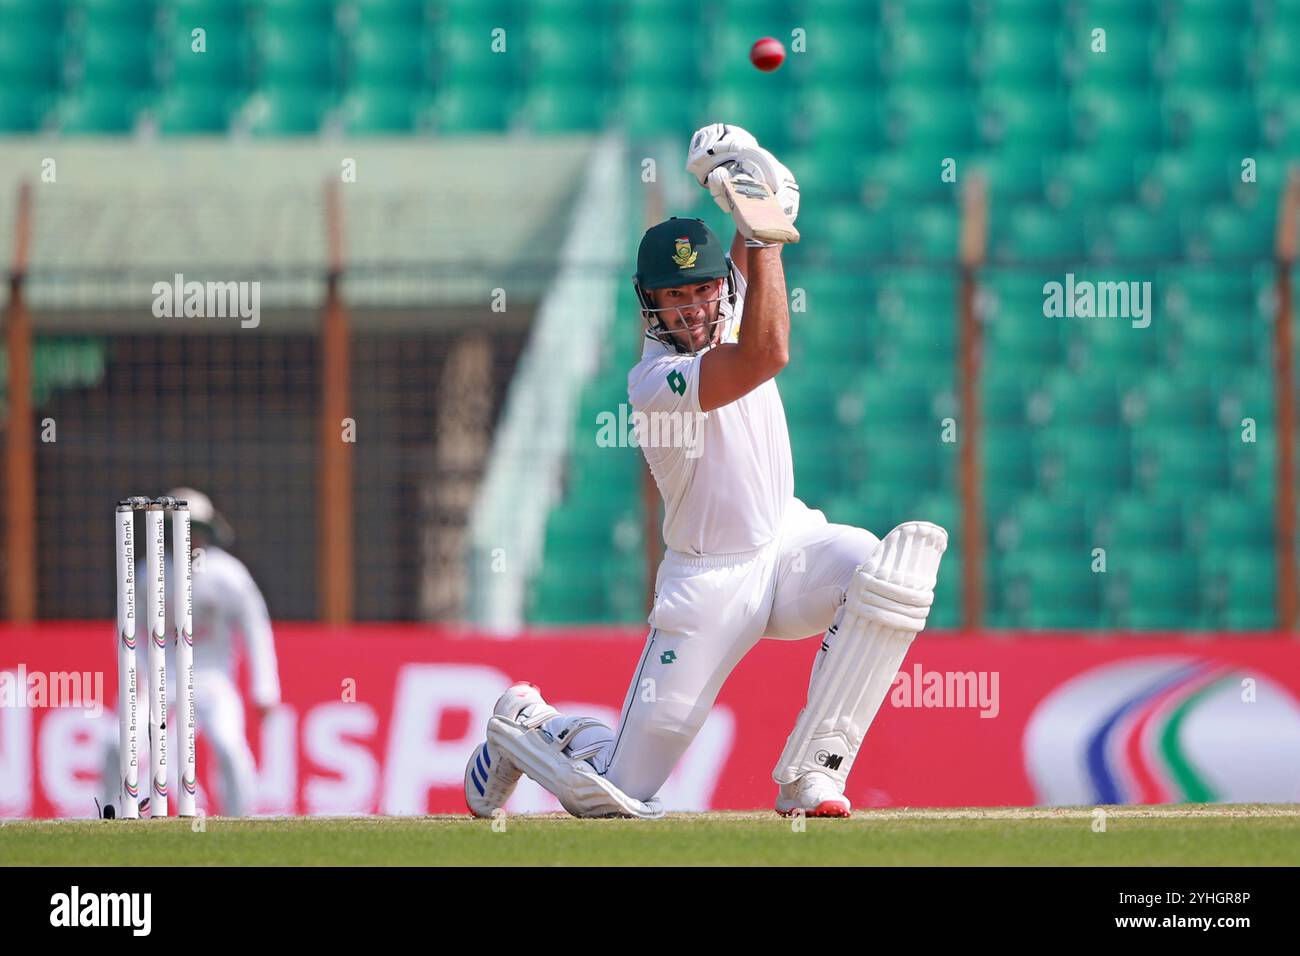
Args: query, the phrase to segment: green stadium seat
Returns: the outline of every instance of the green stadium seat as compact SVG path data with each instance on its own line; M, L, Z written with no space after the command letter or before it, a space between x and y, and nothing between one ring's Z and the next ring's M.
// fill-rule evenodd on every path
M1185 315L1179 323L1180 333L1177 353L1179 368L1197 373L1230 372L1236 367L1249 367L1257 364L1260 358L1255 324L1249 315L1234 315L1223 312L1198 310Z
M1244 60L1241 25L1239 16L1230 30L1208 29L1204 23L1183 24L1175 23L1168 33L1161 55L1166 82L1183 83L1230 88L1241 84Z
M328 29L332 27L335 21L337 0L253 0L253 6L267 25L273 24L285 27L297 26L305 31L313 26Z
M1174 210L1152 210L1138 206L1121 206L1098 212L1090 218L1087 239L1088 250L1091 256L1101 261L1117 261L1142 265L1176 258L1182 247L1182 239Z
M982 430L982 476L986 499L990 494L1005 495L1012 492L1018 498L1030 493L1037 485L1037 478L1032 429L1019 425L990 422Z
M894 249L894 231L891 217L879 212L870 212L860 207L838 206L808 220L806 224L802 214L798 224L802 232L806 230L808 239L843 255L865 258L874 257L889 257Z
M587 83L602 85L607 84L614 60L614 37L599 20L589 22L585 18L577 23L532 23L527 30L528 67L533 81L551 85Z
M1127 432L1121 429L1090 428L1067 432L1056 430L1040 437L1037 447L1037 463L1041 489L1090 501L1099 497L1108 498L1121 489L1129 487L1132 482L1130 440Z
M406 90L396 90L385 87L363 87L352 90L344 99L341 106L341 118L344 130L350 134L390 134L411 132L416 126L416 101L412 93Z
M1118 428L1122 422L1121 397L1114 375L1108 372L1095 372L1088 374L1077 374L1061 371L1048 378L1045 388L1030 402L1030 418L1034 423L1069 432L1084 428Z
M1198 208L1227 198L1234 178L1239 172L1239 167L1217 152L1205 151L1189 151L1162 154L1154 160L1143 176L1142 192L1145 200L1154 205L1162 205L1175 209Z
M1054 548L1077 551L1091 547L1092 535L1087 510L1080 501L1036 495L1022 499L995 534L999 550L1005 551L1050 549Z
M1216 389L1211 381L1201 376L1166 372L1151 374L1139 389L1131 409L1134 422L1140 426L1174 427L1181 426L1208 427L1214 425L1217 419L1217 404Z
M1277 628L1276 571L1274 552L1269 549L1239 550L1232 554L1229 560L1212 562L1210 566L1203 568L1202 587L1217 615L1216 625L1225 629L1271 631Z
M895 256L904 262L956 263L958 257L960 225L958 209L953 203L922 205L895 219Z
M230 28L241 29L246 20L250 5L249 0L163 0L162 5L172 25L188 34L191 29L202 28L210 33L214 27L220 26Z
M1163 333L1166 324L1157 315L1149 328L1133 327L1132 320L1121 318L1075 319L1081 340L1085 366L1089 375L1110 376L1120 387L1126 387L1165 360L1168 348L1168 336Z
M88 26L93 25L97 28L113 22L120 24L126 22L147 23L153 19L158 5L156 0L70 0L67 6L72 19Z
M860 417L870 427L881 426L909 426L928 433L929 428L938 433L939 419L936 413L936 396L933 389L925 384L878 375L865 378L853 395L861 411Z
M0 86L0 133L30 133L38 131L44 116L48 109L50 95L44 90L21 87Z
M66 6L63 0L0 0L0 22L10 26L14 24L23 24L29 29L38 28L49 31L58 30L62 25L66 12Z
M921 202L947 200L954 201L957 193L956 184L943 182L941 163L943 157L933 152L892 151L881 154L871 162L866 171L863 193L865 201L874 208L908 206Z
M1271 502L1263 499L1243 499L1235 495L1225 496L1210 496L1200 500L1190 516L1190 528L1203 552L1223 553L1230 564L1239 551L1270 554L1275 542L1274 510Z
M1133 155L1127 150L1105 148L1104 145L1092 151L1066 153L1048 163L1049 175L1048 194L1056 205L1081 210L1095 208L1098 204L1122 202L1133 196L1135 184Z
M1275 24L1261 32L1256 52L1258 76L1256 87L1257 91L1266 95L1274 92L1287 97L1300 87L1300 58L1296 58L1295 51L1300 45L1300 29L1293 30L1281 29Z
M862 493L869 495L886 488L923 490L938 487L945 453L940 447L939 428L896 426L879 426L868 423L862 437L862 457L850 463L850 473L858 475L863 481Z
M970 66L970 55L965 32L960 26L940 21L936 27L905 24L886 33L882 49L883 71L894 83L905 84L927 83L951 88L963 86L969 80Z
M981 140L987 145L1042 152L1062 150L1068 145L1071 133L1067 109L1064 100L1053 92L1037 93L1018 88L998 91L982 98Z
M662 89L643 86L639 84L626 86L614 111L614 118L623 124L633 137L668 137L679 136L682 129L694 129L703 124L705 115L699 94L688 94L665 99ZM808 192L808 183L805 177L797 173L802 191Z
M428 123L438 132L448 134L478 132L500 132L505 131L518 100L518 94L511 90L477 86L470 84L456 84L439 92L427 112Z
M1196 629L1207 623L1200 610L1201 591L1197 564L1192 557L1162 552L1145 554L1139 552L1129 555L1123 553L1108 557L1107 580L1122 588L1123 596L1119 602L1119 625L1137 630L1173 630Z
M1018 15L1015 20L995 20L989 23L979 41L975 67L985 83L1001 87L1020 86L1023 90L1056 86L1060 80L1062 55L1058 40L1058 26L1054 21L1041 22Z
M1014 625L1029 629L1084 629L1097 627L1101 623L1102 610L1099 575L1092 572L1090 554L1087 549L1072 552L1049 548L1006 556L997 585L1003 592L1003 601Z
M1101 26L1102 21L1077 21L1077 25L1066 32L1064 45L1067 52L1067 71L1077 91L1107 92L1142 91L1152 84L1152 65L1153 51L1156 47L1156 33L1143 26L1129 26L1113 23L1107 27L1107 47L1104 53L1093 53L1091 31L1094 25Z
M628 0L623 4L629 24L658 24L688 22L698 18L701 12L699 4L692 0Z
M60 78L60 64L58 38L56 34L44 31L38 24L22 23L16 26L7 25L0 33L0 87L52 88Z
M1018 362L1032 367L1036 364L1052 364L1061 359L1064 348L1061 319L1044 317L1041 306L1035 314L1003 310L988 316L985 323L985 341L986 355L991 367L1014 367Z
M1057 264L1080 258L1084 248L1082 224L1077 218L1067 212L1042 204L1021 204L1008 211L1001 221L995 219L990 228L990 245L995 259L1023 263L1051 262Z
M138 89L149 86L153 81L155 50L152 34L128 28L85 32L77 41L81 81L88 86L114 86Z
M333 83L337 74L337 60L338 50L333 33L327 29L301 29L298 25L276 22L266 26L257 36L257 46L260 62L258 75L264 83L280 86L307 86L325 89Z
M459 84L493 85L499 88L512 86L520 76L525 59L522 40L517 34L493 19L486 22L464 22L453 20L441 32L441 55L439 63L442 69L443 82L448 85ZM500 52L494 51L494 31L498 26L505 30L506 49Z
M1030 399L1033 389L1033 380L1022 368L992 372L981 375L980 415L983 422L990 426L1022 426L1026 424Z
M1162 130L1160 104L1155 98L1126 89L1085 89L1075 91L1072 101L1072 111L1077 144L1090 148L1123 149L1131 155L1134 151L1154 149L1159 144Z
M253 93L240 108L238 126L257 136L288 136L316 134L328 104L327 98L317 90L291 87L270 87Z
M895 148L914 151L928 150L935 153L932 162L936 167L939 160L947 156L955 156L972 145L976 138L975 115L968 98L960 95L947 96L937 95L931 87L897 87L888 94L885 101L886 130L888 138Z
M874 150L882 145L884 140L884 126L879 105L874 99L866 97L856 98L853 110L844 108L845 91L840 86L828 88L817 87L808 91L803 102L803 121L806 125L810 148L821 153L823 163L830 163L833 167L823 172L829 178L837 173L841 179L846 179L843 168L847 159L846 152L869 147Z
M676 94L701 84L703 80L702 71L708 60L708 46L694 31L679 31L674 27L672 42L665 42L664 31L630 27L624 30L619 62L629 82L658 92L666 107L670 106L672 97L663 95L670 89Z
M1270 376L1261 375L1257 368L1240 368L1235 380L1227 384L1222 391L1221 413L1224 421L1230 429L1239 428L1242 418L1253 418L1260 428L1273 426L1276 412L1274 382Z
M1142 496L1124 496L1113 501L1105 510L1105 516L1099 523L1099 540L1108 550L1108 560L1120 566L1129 555L1147 552L1178 551L1184 546L1185 539L1182 503L1174 499Z
M840 494L829 498L822 509L830 522L865 529L880 537L903 521L908 520L908 499L902 494L892 496L878 495L865 499L856 494ZM820 502L812 501L810 507L819 508Z
M1169 90L1163 99L1164 121L1168 139L1174 145L1190 148L1221 149L1234 156L1248 155L1258 140L1257 114L1252 100L1238 92L1225 92L1197 88Z
M174 26L166 33L165 52L166 74L169 83L192 86L223 85L230 90L244 85L250 72L251 46L248 36L239 25L214 22L207 29L202 52L194 50L192 37L188 28Z
M1230 478L1229 459L1225 453L1230 448L1223 434L1215 430L1171 427L1164 429L1144 429L1137 435L1137 471L1142 487L1151 492L1172 495L1200 494L1227 490Z
M1253 309L1256 296L1253 281L1249 272L1236 265L1213 266L1178 264L1161 271L1157 279L1157 286L1165 291L1165 306L1176 315L1195 309L1218 311L1245 312Z
M55 118L57 129L62 133L70 135L118 135L130 132L134 124L139 103L139 94L136 90L107 87L95 87L72 92L61 97L56 107Z
M416 30L386 24L381 27L365 26L352 37L350 82L358 86L393 86L411 89L418 88L428 82L431 59L424 37Z
M851 21L847 24L819 18L813 6L805 16L807 23L808 51L795 57L795 61L806 68L809 77L823 83L834 83L844 89L877 84L880 65L882 40L874 23Z
M1119 28L1130 29L1134 27L1154 25L1158 20L1157 0L1083 0L1077 4L1078 20L1082 23L1096 23L1105 25L1108 29Z
M1007 205L1040 201L1045 195L1044 162L1043 157L1031 151L1008 149L995 152L981 154L971 165L985 177L989 188L991 204L998 208Z
M358 24L361 28L400 25L412 29L419 29L425 22L429 5L426 0L353 0ZM199 0L199 2L210 2L210 0Z
M879 312L890 321L899 322L914 317L929 322L940 316L952 316L957 294L957 279L951 272L921 269L913 270L893 270L880 277L877 298Z
M607 117L607 99L601 92L583 84L571 85L535 85L529 88L522 106L516 115L518 122L536 133L595 131L602 127Z
M1267 259L1273 252L1275 240L1275 211L1270 203L1262 203L1254 210L1242 209L1234 204L1224 203L1209 208L1200 212L1195 221L1195 227L1188 240L1187 249L1190 258L1219 262Z
M229 126L231 111L231 95L226 87L199 87L171 86L156 101L151 112L160 132L167 134L208 134L225 132Z

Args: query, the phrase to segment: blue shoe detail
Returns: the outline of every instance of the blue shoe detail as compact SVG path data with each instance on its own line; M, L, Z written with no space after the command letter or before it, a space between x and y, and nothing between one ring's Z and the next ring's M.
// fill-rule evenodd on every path
M482 754L483 760L487 767L491 768L491 763L490 756L486 742L482 745Z
M489 773L486 770L483 766L481 759L476 759L476 765L478 772L486 782Z

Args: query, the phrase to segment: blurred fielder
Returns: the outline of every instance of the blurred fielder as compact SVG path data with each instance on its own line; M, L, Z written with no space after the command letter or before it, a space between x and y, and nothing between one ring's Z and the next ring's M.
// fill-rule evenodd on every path
M189 487L170 490L167 495L188 501L194 549L202 549L202 559L195 559L192 577L196 710L198 730L213 748L219 772L219 806L225 816L242 816L253 810L256 785L256 767L246 735L243 701L236 686L234 644L235 633L242 639L250 673L250 696L255 707L263 715L280 703L280 684L271 624L265 600L245 565L222 547L233 539L233 531L206 495ZM176 702L174 647L168 641L167 658L169 705ZM119 775L116 734L107 757L104 780L116 781ZM173 594L172 554L167 552L166 583L167 620L172 620ZM148 741L141 740L141 760L146 767ZM110 802L117 798L116 792L109 792Z
M635 284L647 328L642 360L629 373L630 404L641 413L697 418L699 448L641 443L665 504L665 556L658 570L648 640L628 690L617 731L590 717L561 715L528 683L515 684L498 700L483 743L470 758L465 777L467 802L474 815L487 816L505 803L523 772L547 789L574 815L656 817L664 811L655 796L699 730L731 670L764 637L790 641L823 632L806 700L774 769L777 812L842 817L851 813L844 786L863 739L931 605L938 567L947 542L946 531L927 522L905 522L881 539L866 530L832 523L794 496L792 457L784 410L774 379L788 361L789 316L780 245L734 236L729 257L702 220L674 218L650 228L640 243ZM742 128L718 123L695 132L686 167L730 214L724 177L751 177L767 183L791 222L798 213L798 186L790 172Z

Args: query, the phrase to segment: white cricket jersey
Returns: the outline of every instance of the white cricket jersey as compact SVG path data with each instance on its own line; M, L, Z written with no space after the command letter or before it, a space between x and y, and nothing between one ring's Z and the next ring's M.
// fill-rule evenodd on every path
M701 357L681 354L667 344L647 336L641 361L628 374L629 399L633 410L645 416L645 429L638 427L638 439L665 504L663 535L667 548L690 554L731 554L760 548L776 537L794 493L792 456L784 410L774 378L769 380L736 401L709 412L701 413L698 394ZM729 339L734 341L747 284L738 271L736 314ZM694 442L690 442L692 422L698 423Z
M248 665L252 700L260 706L273 706L281 702L278 668L270 618L264 598L246 567L239 559L215 545L202 545L202 571L195 567L192 576L195 671L218 670L233 677L235 663L233 645L235 632L242 639ZM166 558L167 606L167 632L170 637L174 627L173 570L170 551ZM142 583L137 585L137 605L143 611L146 592ZM171 657L174 648L168 640L169 680L176 672ZM138 565L137 582L145 581L145 567L143 561ZM141 626L147 626L141 613Z

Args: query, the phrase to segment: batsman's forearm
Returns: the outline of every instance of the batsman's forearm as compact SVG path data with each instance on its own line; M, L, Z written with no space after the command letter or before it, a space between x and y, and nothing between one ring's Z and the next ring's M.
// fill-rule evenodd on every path
M780 244L765 247L748 249L748 285L739 338L739 347L756 360L771 364L779 370L788 363L789 315Z

